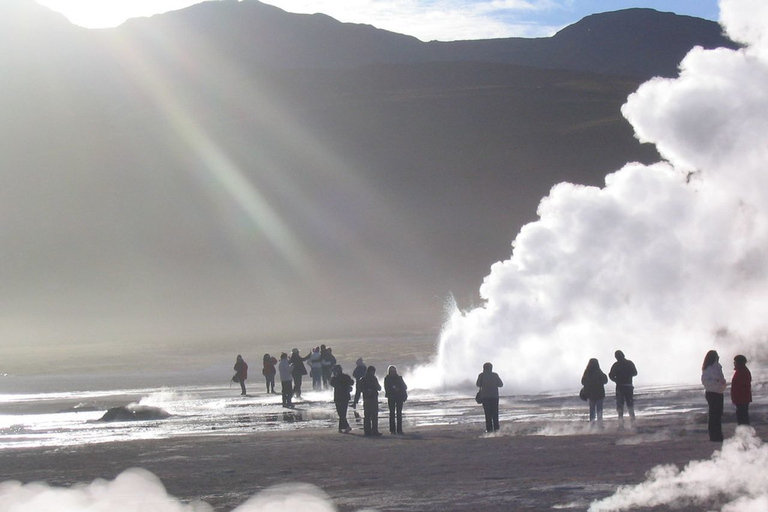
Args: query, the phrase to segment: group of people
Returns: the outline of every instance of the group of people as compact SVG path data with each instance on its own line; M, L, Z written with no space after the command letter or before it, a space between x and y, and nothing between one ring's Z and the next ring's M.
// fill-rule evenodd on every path
M297 348L290 354L282 353L279 360L266 353L263 359L263 374L266 380L267 393L275 393L275 377L280 376L283 407L292 407L292 399L301 397L302 377L308 373L304 362L309 361L314 390L334 388L334 403L339 417L338 432L347 434L352 430L346 417L349 405L355 408L363 397L364 435L375 436L381 435L378 428L378 397L382 389L373 366L368 366L359 358L351 375L345 374L333 355L331 348L322 345L312 350L305 356L301 356ZM624 410L626 406L631 426L635 425L633 378L637 375L636 365L619 349L614 354L616 360L606 376L595 357L590 359L582 375L580 397L589 403L589 422L602 427L605 387L609 379L616 384L615 396L620 430L624 428ZM711 441L722 441L722 417L724 406L724 395L727 385L717 351L710 350L704 358L701 381L705 389L705 397L708 404L708 433ZM499 430L499 388L503 387L503 382L497 373L493 372L493 365L488 361L475 381L478 388L477 401L483 405L486 432L492 433ZM731 382L731 401L735 406L738 425L749 425L749 404L752 400L751 389L751 376L745 355L734 356L734 372ZM389 409L389 429L391 434L403 434L402 409L407 397L407 386L394 365L389 367L383 383ZM242 395L246 395L247 364L239 354L234 367L236 372L232 380L241 384Z
M306 356L301 356L298 349L294 348L289 356L285 352L280 355L280 361L268 353L263 355L263 367L262 371L266 384L266 392L277 394L275 387L276 377L280 377L281 389L284 407L291 405L293 397L300 398L303 376L309 374L312 380L314 390L329 389L333 368L337 362L331 348L321 345L310 350ZM241 355L238 355L234 366L235 374L231 380L240 384L242 395L246 395L246 385L248 365L243 359ZM304 363L306 361L310 368L309 373Z
M330 347L322 345L311 350L306 356L301 356L299 350L294 348L289 357L287 353L281 353L279 361L268 353L263 356L263 374L266 379L266 393L275 393L275 380L278 375L281 383L282 406L293 408L293 398L300 398L303 376L308 374L312 377L314 390L334 388L334 402L339 418L339 433L348 433L352 430L346 418L349 405L356 409L361 396L363 400L364 422L364 434L374 436L381 435L378 426L378 399L381 388L374 366L366 366L361 357L357 360L352 376L345 374L333 355ZM403 434L402 409L407 397L407 386L395 366L389 366L387 374L384 379L384 390L388 403L390 415L389 424L391 434ZM248 365L239 354L234 365L235 374L231 380L241 385L241 395L245 396ZM305 360L310 365L310 372L305 365ZM498 410L498 392L496 402Z
M722 424L722 418L724 407L724 394L727 387L727 382L724 376L718 353L713 349L706 353L702 366L702 372L701 381L705 390L705 397L708 404L708 430L710 441L717 442L723 441ZM736 355L733 360L734 372L731 381L730 398L736 409L737 425L749 425L749 405L752 401L751 384L751 373L746 364L748 359L743 355Z
M369 436L379 436L378 415L379 394L382 388L376 375L376 368L372 365L366 366L361 358L356 361L356 366L352 377L344 373L340 365L335 365L330 383L334 390L334 401L339 418L338 432L343 433L348 433L352 430L347 420L347 412L350 401L355 409L361 396L363 400L364 424L364 435ZM407 386L402 377L398 374L396 366L391 365L388 369L387 374L384 379L384 392L387 399L389 411L389 430L391 434L403 434L402 410L404 403L407 399ZM355 390L354 400L352 400L353 383Z
M615 397L620 429L624 429L624 409L625 403L629 415L631 426L635 426L634 395L633 379L638 373L635 365L631 360L627 359L621 350L617 350L614 354L616 361L612 366L607 376L600 368L599 362L595 357L589 360L581 378L582 389L579 396L589 404L589 420L594 425L601 426L603 419L603 405L606 394L605 387L609 379L616 384Z

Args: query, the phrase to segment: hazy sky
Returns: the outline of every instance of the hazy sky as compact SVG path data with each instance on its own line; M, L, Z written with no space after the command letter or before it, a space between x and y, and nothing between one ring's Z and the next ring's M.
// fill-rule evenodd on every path
M520 36L525 37L549 36L559 29L593 13L636 7L646 7L716 20L718 13L717 0L433 0L429 1L413 0L270 0L263 3L272 4L290 12L311 13L321 12L344 22L363 23L428 40L478 39ZM63 13L74 23L93 28L115 26L132 17L148 16L165 11L183 8L199 2L199 0L38 0L39 2Z

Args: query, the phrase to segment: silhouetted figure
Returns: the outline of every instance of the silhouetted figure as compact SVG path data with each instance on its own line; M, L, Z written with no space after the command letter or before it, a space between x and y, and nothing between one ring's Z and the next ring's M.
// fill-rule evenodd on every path
M276 394L275 387L275 383L276 369L277 359L273 357L268 353L263 356L263 370L262 372L265 378L266 382L266 389L267 393L272 393Z
M280 356L280 360L278 364L278 372L281 383L282 406L286 407L293 407L292 403L293 387L293 376L292 367L287 354L283 352Z
M333 355L331 347L325 347L325 345L321 345L322 376L323 385L323 389L328 389L330 380L332 376L332 369L338 363L334 355Z
M360 379L359 384L363 398L364 412L364 431L365 435L381 435L378 429L378 394L381 389L379 382L375 375L376 370L374 366L368 366L365 375Z
M637 371L633 362L627 359L621 350L616 350L615 355L616 361L612 366L609 372L608 376L610 380L616 383L616 404L619 421L619 429L624 429L624 404L626 403L631 425L635 425L634 399L633 394L633 377L637 375Z
M296 398L301 398L301 388L303 376L307 374L307 370L303 362L311 357L311 353L304 357L301 357L297 348L294 348L289 360L292 366L292 373L294 385L293 393Z
M357 358L356 365L352 375L355 380L356 386L354 399L353 404L353 408L356 408L359 401L361 395L360 380L365 376L367 368L364 363L362 358Z
M402 421L402 411L403 405L407 398L407 386L402 377L397 372L397 368L393 365L388 367L388 373L384 379L384 384L385 396L388 400L389 414L389 429L391 434L403 434Z
M734 357L734 372L731 383L731 399L736 408L737 425L749 425L749 405L752 400L751 385L751 373L746 365L747 361L746 357L742 355L738 355Z
M480 395L485 416L486 428L486 432L494 432L499 430L499 388L503 387L503 383L498 374L492 371L494 366L489 362L483 364L483 372L479 374L475 385L480 388Z
M705 389L705 395L708 405L708 430L710 441L717 442L723 441L722 424L721 424L724 405L724 392L727 385L719 360L719 354L714 350L710 350L705 356L702 367L702 372L701 381Z
M322 389L322 358L320 350L320 347L315 347L311 352L308 363L310 367L310 376L312 379L312 384L313 390L317 391Z
M237 355L236 362L234 366L235 374L232 381L238 382L241 387L241 395L246 395L246 391L245 380L247 379L247 375L248 365L244 360L241 355Z
M608 381L608 377L602 371L596 358L590 359L581 379L581 384L584 386L589 405L589 414L590 422L594 425L597 420L597 425L602 426L603 414L603 404L605 396L605 385Z
M347 412L354 382L352 378L343 372L341 365L334 365L329 383L334 389L334 402L339 418L339 423L338 427L339 433L348 433L352 430L347 420Z

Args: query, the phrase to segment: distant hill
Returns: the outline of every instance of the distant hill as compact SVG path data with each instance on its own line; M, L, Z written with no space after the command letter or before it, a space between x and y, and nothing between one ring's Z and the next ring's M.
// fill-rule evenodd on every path
M192 47L214 40L221 50L251 65L294 68L352 67L382 63L447 62L465 61L502 63L553 69L564 69L647 78L654 76L674 76L681 58L694 46L709 48L737 46L724 36L718 24L708 20L639 8L591 15L548 38L513 38L486 40L424 43L412 37L377 29L369 25L343 23L324 15L289 14L275 7L248 0L244 2L207 2L160 16L129 21L117 31L138 36L144 31L171 33Z
M15 51L0 54L0 110L5 118L0 127L0 232L3 242L1 310L38 337L131 339L341 333L367 329L439 325L444 301L453 292L463 307L471 304L491 264L510 255L510 242L524 223L534 220L538 201L560 180L601 186L604 176L629 161L651 162L659 158L653 148L639 144L618 109L645 77L674 74L678 58L693 46L733 46L712 22L640 9L591 16L549 38L429 43L363 25L343 24L326 16L290 14L254 1L206 3L99 32L80 29L30 1L9 0L0 12L0 43Z

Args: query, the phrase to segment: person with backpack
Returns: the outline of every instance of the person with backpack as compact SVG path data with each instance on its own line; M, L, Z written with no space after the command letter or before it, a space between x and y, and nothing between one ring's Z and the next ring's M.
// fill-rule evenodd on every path
M339 422L338 429L339 433L348 433L352 431L347 419L347 413L352 389L354 382L351 376L343 373L341 365L334 365L331 371L332 375L329 381L330 386L334 388L334 402L339 418Z

